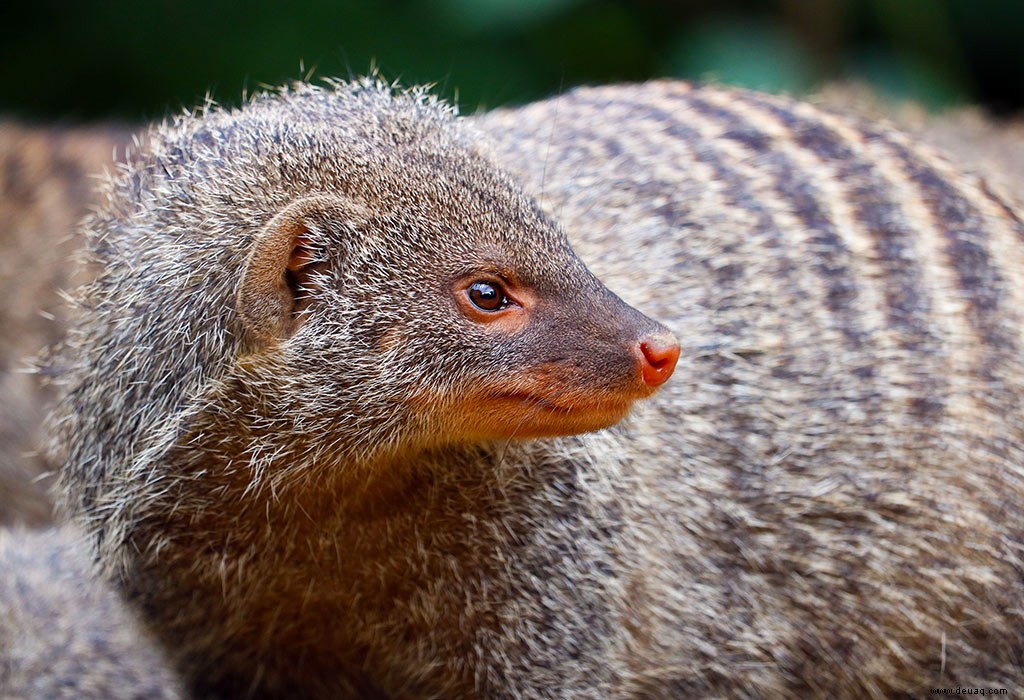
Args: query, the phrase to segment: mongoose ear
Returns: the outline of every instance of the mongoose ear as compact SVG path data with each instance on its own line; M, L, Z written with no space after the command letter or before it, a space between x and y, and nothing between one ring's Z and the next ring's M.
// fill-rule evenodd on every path
M247 331L260 341L268 342L289 337L301 326L305 309L317 287L317 272L327 264L328 249L332 242L329 232L334 225L341 225L347 207L337 198L325 195L304 198L292 203L274 217L255 237L240 282L237 300L239 313Z

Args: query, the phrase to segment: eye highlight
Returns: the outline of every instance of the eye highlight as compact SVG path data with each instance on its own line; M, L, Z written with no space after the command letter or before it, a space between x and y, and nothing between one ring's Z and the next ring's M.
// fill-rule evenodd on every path
M467 295L474 306L481 310L489 312L497 311L505 307L509 304L509 300L501 286L495 282L481 280L471 284L466 291Z

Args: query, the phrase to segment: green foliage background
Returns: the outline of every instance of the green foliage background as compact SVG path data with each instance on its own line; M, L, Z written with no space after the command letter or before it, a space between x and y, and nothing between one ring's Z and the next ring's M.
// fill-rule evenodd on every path
M890 95L912 98L934 107L965 101L981 102L998 112L1024 109L1024 0L382 0L375 2L313 0L285 4L268 0L115 0L84 2L41 0L33 4L9 2L0 7L0 112L35 119L152 119L201 100L208 90L221 102L237 102L244 91L304 76L361 74L376 64L385 77L407 83L431 82L466 111L535 99L581 84L670 76L714 79L762 88L800 92L837 77L860 77Z

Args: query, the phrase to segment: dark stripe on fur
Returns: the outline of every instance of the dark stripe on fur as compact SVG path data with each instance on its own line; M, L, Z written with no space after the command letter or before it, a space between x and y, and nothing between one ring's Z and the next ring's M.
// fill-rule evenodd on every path
M897 343L904 350L917 354L934 354L941 344L930 328L931 304L925 289L920 263L913 251L914 230L906 224L906 216L899 204L891 197L892 185L869 160L857 154L844 138L823 123L797 114L790 108L778 105L766 96L747 94L747 100L770 113L789 129L795 142L834 168L838 179L848 188L848 203L857 223L871 239L878 261L884 271L882 281L887 326L896 330ZM934 372L917 373L923 397L910 401L911 412L920 415L934 415L942 412L947 382Z
M867 138L884 139L889 147L901 160L909 176L920 189L923 199L936 221L941 222L941 231L946 241L945 252L950 266L955 273L961 295L970 310L965 320L976 332L986 349L986 360L979 370L985 378L991 378L994 367L995 355L1001 351L1016 351L1017 345L1008 330L1005 320L1007 305L1005 297L1005 284L989 252L988 226L979 212L964 196L962 192L952 185L923 160L886 134L867 132Z
M739 114L711 104L696 96L691 96L689 103L695 110L728 128L724 135L751 149L752 142L761 148L752 152L759 154L758 167L773 179L772 187L782 200L788 204L792 212L807 228L810 234L808 253L827 290L825 304L836 320L837 327L853 348L860 348L864 343L864 330L854 306L858 291L854 280L846 261L851 253L836 230L821 204L823 197L801 168L783 154L771 149L770 138L763 140L752 140L751 134L757 132L757 127Z

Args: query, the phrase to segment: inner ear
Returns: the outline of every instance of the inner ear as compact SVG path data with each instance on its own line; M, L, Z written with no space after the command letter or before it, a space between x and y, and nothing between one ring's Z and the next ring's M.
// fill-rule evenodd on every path
M296 234L292 243L292 249L284 273L285 282L291 293L293 321L301 320L300 314L307 308L318 287L315 277L316 273L324 269L327 261L325 251L317 247L314 234L307 230Z
M332 243L330 233L332 229L352 225L353 209L333 196L312 196L292 203L280 212L255 236L239 282L237 301L239 314L246 329L254 338L262 342L270 342L290 337L301 326L306 316L306 311L315 296L330 254Z

